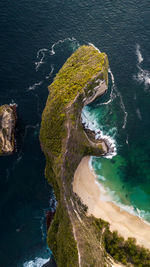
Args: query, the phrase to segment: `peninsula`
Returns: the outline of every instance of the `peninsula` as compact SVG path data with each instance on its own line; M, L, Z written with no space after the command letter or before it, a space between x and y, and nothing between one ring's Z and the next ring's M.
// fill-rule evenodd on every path
M90 133L85 132L81 120L81 112L83 107L94 100L97 97L105 93L108 85L108 59L106 53L101 53L92 46L81 46L65 63L56 76L53 82L49 87L49 94L45 108L43 112L41 125L40 136L41 147L46 157L46 162L45 175L49 183L53 186L57 200L57 209L53 220L48 230L48 234L47 238L48 244L54 255L58 267L82 267L91 266L100 267L113 266L109 254L113 256L115 260L118 260L125 264L131 263L136 266L150 266L150 256L149 251L141 247L135 246L135 241L131 238L126 241L115 232L109 231L109 223L105 222L101 218L97 218L88 212L88 203L79 192L75 177L78 177L77 172L83 157L92 155L101 156L107 153L107 147L104 140L95 140ZM140 265L139 256L137 256L137 250L140 255L140 260L146 265Z

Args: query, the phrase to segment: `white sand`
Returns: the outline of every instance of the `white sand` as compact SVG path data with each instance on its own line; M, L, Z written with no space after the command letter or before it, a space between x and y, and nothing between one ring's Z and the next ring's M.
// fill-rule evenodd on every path
M126 239L129 237L133 237L137 239L137 244L142 245L146 248L150 249L150 226L143 221L138 217L131 214L125 211L120 210L120 208L111 202L105 202L100 199L100 194L101 194L99 186L96 183L96 178L93 171L90 170L89 165L89 161L90 157L84 157L80 163L76 171L74 176L73 187L73 191L78 194L78 195L82 200L84 204L88 206L88 215L93 214L96 218L100 218L110 223L110 230L117 230L119 234L120 234Z

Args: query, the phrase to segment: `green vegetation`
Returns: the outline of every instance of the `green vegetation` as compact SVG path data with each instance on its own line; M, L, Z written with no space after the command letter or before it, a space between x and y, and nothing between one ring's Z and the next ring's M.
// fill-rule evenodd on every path
M83 156L90 155L95 155L99 156L103 154L103 149L101 143L93 145L87 139L81 123L80 116L83 105L83 99L93 96L93 90L97 84L98 79L104 80L108 83L108 60L106 54L100 53L91 46L82 46L69 58L56 76L53 83L49 87L50 92L47 101L42 117L40 136L41 145L46 157L46 164L45 175L49 183L53 186L58 203L56 213L50 228L49 227L47 240L56 260L58 267L78 267L78 256L77 245L74 236L72 224L75 228L82 261L82 266L86 267L91 266L98 267L109 266L107 258L107 252L116 260L121 262L126 265L131 264L137 267L150 267L150 251L136 245L135 240L130 238L126 241L115 232L109 231L109 224L100 219L86 216L87 207L83 205L78 197L72 191L72 180L76 169Z
M61 188L59 175L56 176L55 172L57 173L57 171L53 172L51 159L46 154L46 161L45 176L47 177L48 181L53 187L58 203L56 213L52 222L51 226L48 231L47 240L49 246L53 252L53 254L57 262L57 266L62 267L66 266L67 267L74 266L72 267L77 267L78 265L78 259L76 243L73 237L72 228L71 224L63 199L59 199L63 196L60 192L62 190Z
M57 210L54 219L50 228L49 228L47 241L53 252L55 259L57 259L57 265L61 267L77 267L78 265L78 254L75 240L74 239L72 231L72 226L69 219L67 212L64 207L58 205Z
M50 92L44 112L42 118L42 125L41 129L40 138L41 142L48 148L52 155L57 156L61 153L62 145L62 140L66 135L65 125L64 124L66 120L66 109L68 105L71 105L77 95L84 92L84 88L88 86L89 81L94 80L98 74L105 77L107 82L107 77L108 61L107 57L105 53L100 53L91 46L82 46L69 58L60 70L56 76L53 83L49 87ZM91 87L91 82L89 85ZM93 88L89 89L93 90Z
M72 220L74 220L74 225L78 225L80 234L81 228L76 221L76 217L74 217L74 212L70 204L70 197L73 197L72 187L71 184L74 173L79 163L83 156L92 154L95 155L95 148L99 156L102 151L102 147L91 147L84 133L80 118L81 111L83 106L83 100L87 95L93 96L93 88L97 85L96 80L105 78L107 83L108 60L106 54L100 53L91 46L82 46L69 58L56 76L53 83L49 87L49 94L45 108L43 112L40 134L40 139L41 145L46 157L46 164L45 175L49 183L53 186L58 203L56 213L50 228L49 228L47 240L49 246L53 252L58 267L78 267L78 255L77 246L74 237L69 212L71 213ZM88 257L88 261L94 262L95 260L90 257L91 250L90 247L89 240L85 241L84 230L80 238L83 239L84 245L82 249L86 248L84 254ZM87 247L89 251L88 256L87 253ZM102 264L98 265L99 267L103 266ZM64 197L66 198L66 202L64 201ZM85 206L83 210L87 210ZM65 156L67 150L68 154Z
M104 228L103 239L104 246L106 250L115 260L120 262L126 265L131 264L132 264L137 267L149 267L150 265L150 251L146 249L143 247L136 245L136 240L133 238L129 238L126 240L122 237L118 235L117 231L111 232L109 229L109 224L106 222L100 219L95 219L94 221L94 225L97 230L101 235Z

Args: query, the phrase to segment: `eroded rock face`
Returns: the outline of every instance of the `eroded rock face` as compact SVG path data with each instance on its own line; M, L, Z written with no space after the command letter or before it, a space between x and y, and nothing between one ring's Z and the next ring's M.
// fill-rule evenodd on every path
M86 208L81 202L77 195L72 191L72 181L76 170L82 158L86 155L100 156L107 152L107 148L104 141L96 141L92 133L87 134L84 130L81 119L82 108L107 91L108 77L108 59L106 53L99 53L93 46L80 46L65 63L56 76L53 82L49 87L50 92L42 117L40 136L41 147L45 154L46 158L46 165L45 174L49 183L53 185L57 201L57 207L55 216L48 230L47 238L48 244L52 251L56 260L57 266L62 267L66 266L73 267L81 267L90 266L101 267L105 266L105 257L103 248L100 245L100 236L96 233L94 218L87 217Z
M9 106L11 105L3 105L1 106L0 107L0 155L6 155L11 154L14 152L15 146L15 135L16 117L16 107L15 105Z

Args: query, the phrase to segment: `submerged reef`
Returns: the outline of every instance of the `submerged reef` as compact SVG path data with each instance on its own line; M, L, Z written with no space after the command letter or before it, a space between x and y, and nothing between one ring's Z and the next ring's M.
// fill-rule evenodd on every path
M0 106L0 155L8 155L13 153L15 149L15 134L16 118L16 106L14 105L4 105Z
M40 140L41 146L46 158L46 162L45 175L49 183L53 185L57 201L57 206L55 215L48 230L47 239L48 244L53 253L58 267L83 267L90 266L101 267L112 266L106 250L109 246L108 252L112 255L109 250L113 249L113 233L110 232L108 223L96 218L92 216L87 216L87 207L83 204L78 196L73 192L72 183L75 172L82 158L87 155L101 156L107 153L107 145L101 140L95 141L93 134L84 130L81 119L81 112L83 107L105 92L108 85L108 59L106 53L101 53L92 46L82 46L69 57L56 76L53 82L49 87L49 94L45 108L43 112L40 133Z

